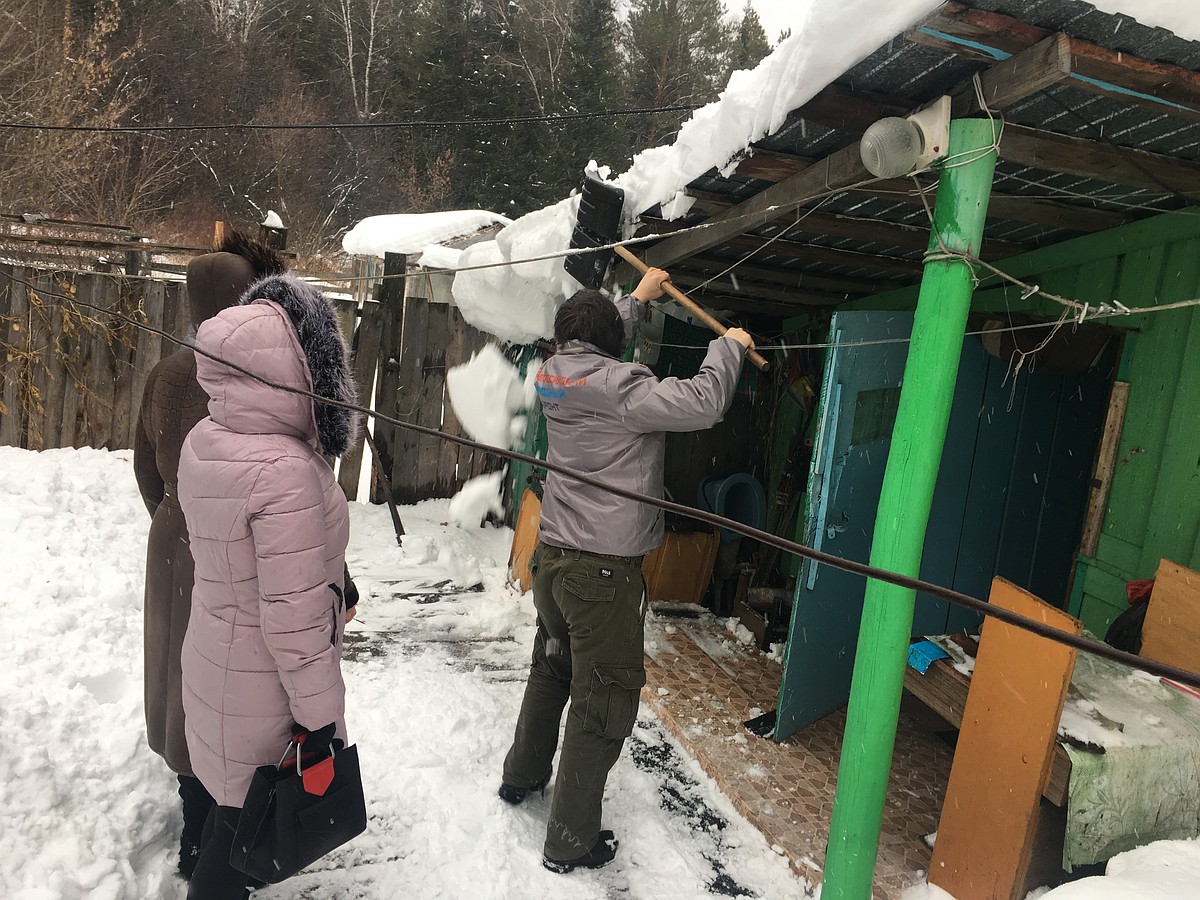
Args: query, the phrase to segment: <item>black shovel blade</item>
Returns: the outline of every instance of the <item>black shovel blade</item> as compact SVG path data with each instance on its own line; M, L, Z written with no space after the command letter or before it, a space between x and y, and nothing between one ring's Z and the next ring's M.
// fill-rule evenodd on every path
M775 729L777 718L777 711L773 710L749 720L743 723L744 727L752 733L760 737L768 737L772 735Z
M618 239L625 192L621 188L588 175L583 185L576 225L571 237L570 248L586 248L606 245ZM585 287L599 289L602 285L614 252L608 251L567 256L564 261L565 270Z

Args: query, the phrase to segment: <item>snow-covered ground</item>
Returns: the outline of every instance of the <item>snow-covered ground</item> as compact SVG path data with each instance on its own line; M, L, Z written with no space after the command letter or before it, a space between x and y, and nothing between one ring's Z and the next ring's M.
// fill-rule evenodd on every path
M804 897L806 887L646 711L609 781L604 822L623 842L617 860L603 871L553 875L539 865L548 802L537 795L515 810L494 796L520 699L533 631L533 605L507 588L504 571L512 532L447 526L447 502L433 501L401 510L408 535L398 549L386 509L354 504L350 565L364 597L347 646L348 726L360 749L370 820L366 834L293 881L257 893L261 900L379 898L709 898L720 894L780 899ZM129 453L88 450L35 453L0 446L0 535L7 565L0 597L0 657L7 670L0 687L0 894L4 900L182 900L186 887L174 874L179 815L174 778L145 744L142 702L142 581L148 518L136 491Z

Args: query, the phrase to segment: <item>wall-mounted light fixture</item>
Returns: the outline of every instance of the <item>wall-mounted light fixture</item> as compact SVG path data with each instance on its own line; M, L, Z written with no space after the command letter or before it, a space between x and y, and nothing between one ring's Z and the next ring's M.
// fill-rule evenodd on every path
M932 163L945 156L949 137L950 97L943 96L925 108L905 118L889 117L877 121L866 130L860 142L860 152L863 163L871 174L879 178L895 178L928 168Z

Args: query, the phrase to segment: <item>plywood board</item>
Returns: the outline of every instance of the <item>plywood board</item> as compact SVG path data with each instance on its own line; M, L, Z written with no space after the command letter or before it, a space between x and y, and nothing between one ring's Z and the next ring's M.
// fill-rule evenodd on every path
M1160 563L1143 626L1141 656L1200 674L1200 574L1164 558Z
M662 543L644 560L643 569L648 599L652 602L674 602L700 604L710 583L720 538L716 531L679 532L666 530Z
M956 729L961 728L966 701L969 692L970 678L957 671L945 660L936 660L923 676L910 666L905 668L904 687L926 706ZM1068 791L1072 764L1069 756L1061 743L1056 742L1050 775L1043 796L1055 806L1062 807L1068 803Z
M1029 865L1041 798L1050 773L1056 733L1075 661L1076 650L989 617L985 621L929 874L929 881L956 896L976 900L1017 900L1025 895L1025 878ZM1073 634L1081 634L1082 623L1001 578L995 578L989 602Z
M541 501L531 489L526 488L522 498L520 509L514 531L514 536L509 561L509 569L510 579L519 585L523 594L532 588L532 577L529 567L530 558L537 544L540 519L540 511Z

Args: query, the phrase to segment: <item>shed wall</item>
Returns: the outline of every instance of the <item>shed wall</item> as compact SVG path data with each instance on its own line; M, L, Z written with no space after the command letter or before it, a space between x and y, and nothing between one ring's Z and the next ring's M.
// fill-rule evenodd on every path
M1095 557L1079 556L1071 607L1094 633L1102 637L1112 619L1126 608L1125 581L1153 577L1163 556L1193 568L1200 567L1200 307L1109 318L1108 324L1128 331L1119 378L1131 384L1111 488ZM1165 215L1004 260L999 267L1014 276L1057 294L1094 305L1117 300L1129 307L1155 306L1200 297L1200 215L1184 212ZM984 280L973 302L973 311L1002 313L1008 311L1057 316L1062 309L1049 301L1023 302L1017 287L997 287L995 279ZM917 292L906 288L857 302L861 308L912 308Z

